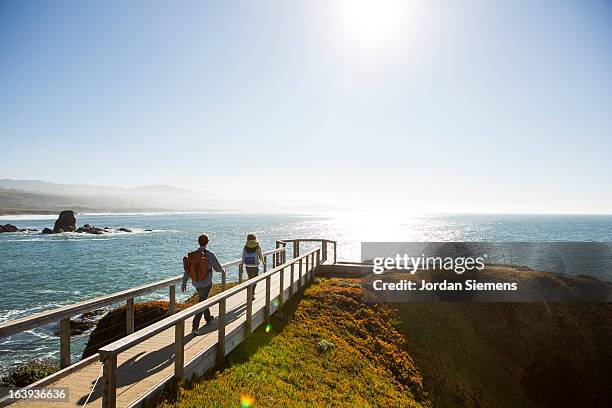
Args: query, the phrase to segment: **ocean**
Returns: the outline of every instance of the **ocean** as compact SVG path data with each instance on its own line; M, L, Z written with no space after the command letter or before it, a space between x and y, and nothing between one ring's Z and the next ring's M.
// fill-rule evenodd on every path
M216 253L222 263L239 258L247 233L256 232L263 250L274 249L276 239L309 238L323 238L338 241L338 260L356 261L360 260L360 242L365 241L453 241L549 242L564 241L612 242L612 216L595 215L425 215L348 213L336 215L298 215L276 214L211 213L207 214L85 214L77 216L77 226L87 223L98 227L129 228L134 232L97 235L71 233L48 235L32 232L0 233L0 275L3 279L0 301L0 321L18 318L49 309L182 274L182 257L187 251L197 248L197 235L206 231L212 239L208 248ZM59 339L52 334L58 325L53 324L0 340L0 374L23 361L34 357L55 359L59 357ZM11 223L20 228L52 228L56 216L2 216L0 223ZM79 360L88 335L73 337L71 345L73 362ZM167 299L167 291L161 291L136 300ZM237 279L237 269L227 271L229 280Z

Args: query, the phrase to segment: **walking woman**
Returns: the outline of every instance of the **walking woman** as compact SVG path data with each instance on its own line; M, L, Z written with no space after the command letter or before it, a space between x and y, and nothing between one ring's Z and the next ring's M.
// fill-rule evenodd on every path
M250 279L257 276L259 271L259 265L264 262L263 256L258 242L255 234L252 233L247 235L247 241L243 249L242 259L242 263L246 269L249 280ZM256 283L253 287L253 295L255 292Z

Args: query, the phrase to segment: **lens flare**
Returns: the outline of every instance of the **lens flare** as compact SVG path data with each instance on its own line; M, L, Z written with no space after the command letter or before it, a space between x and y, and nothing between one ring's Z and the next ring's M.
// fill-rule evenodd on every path
M269 323L268 323L265 328L266 333L269 333L271 331L272 325Z
M251 407L254 402L255 401L253 397L247 394L240 394L240 400L241 408L247 408Z
M278 307L280 303L279 299L275 299L271 302L274 307Z

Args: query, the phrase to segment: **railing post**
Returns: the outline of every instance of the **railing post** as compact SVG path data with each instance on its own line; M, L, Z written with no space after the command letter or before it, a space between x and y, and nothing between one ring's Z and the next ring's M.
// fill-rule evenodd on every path
M127 335L134 333L134 297L127 299L126 304L126 327Z
M267 270L267 256L264 256L263 272L266 272Z
M264 317L265 323L269 323L270 319L270 313L271 307L270 309L271 301L271 277L267 275L266 280L266 289L264 313Z
M239 283L242 283L243 281L243 275L244 269L242 264L240 264L238 265L239 273Z
M311 281L312 279L313 272L314 268L314 253L311 253L310 258L310 268L308 277L308 281Z
M316 258L315 254L317 253L312 253L311 256L311 265L310 278L311 281L314 276L314 270L316 266Z
M104 385L103 404L103 408L116 408L116 378L117 358L117 354L111 354L103 356L103 367Z
M306 266L305 269L305 282L306 284L309 280L309 275L310 259L310 255L307 255L305 259Z
M302 286L302 273L303 259L302 257L299 261L299 265L298 282L298 290L300 290Z
M334 264L336 264L337 260L337 245L336 241L333 242L334 254Z
M217 368L221 371L223 371L225 367L225 321L226 303L226 299L221 299L219 302L219 322L218 331L217 354Z
M289 296L290 298L293 297L294 289L294 263L291 263L290 268L290 279Z
M284 283L285 267L283 267L280 272L280 279L279 284L280 288L279 293L279 307L283 305L284 299Z
M225 291L226 287L226 275L227 273L225 269L222 275L221 290L224 291Z
M247 286L247 294L246 311L245 334L248 335L252 333L252 318L253 296L253 287L254 286L251 285Z
M70 318L68 317L60 320L60 368L68 367L71 363L70 348L70 336L71 332L70 327Z
M184 335L185 321L181 320L175 324L175 364L174 371L175 381L179 384L183 383L184 377Z
M325 240L323 240L322 243L322 260L325 261L327 260L327 246L328 242Z
M176 310L176 286L174 285L170 285L169 288L169 314L171 315L175 314Z
M300 241L298 240L294 240L293 245L293 257L296 258L298 257L300 253L299 249Z

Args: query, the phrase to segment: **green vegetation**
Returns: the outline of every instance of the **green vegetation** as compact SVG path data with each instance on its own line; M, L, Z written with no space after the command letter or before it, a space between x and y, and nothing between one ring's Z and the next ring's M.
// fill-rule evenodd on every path
M193 382L159 405L165 407L286 406L369 406L506 407L612 406L607 382L612 375L612 357L610 328L612 305L608 303L414 303L366 304L361 301L360 279L324 279L308 288L299 302L293 302L283 308L284 315L273 317L271 333L260 329L228 356L228 369ZM562 284L570 289L573 281L568 278ZM520 273L539 275L525 269Z
M180 390L176 401L165 401L161 406L170 407L282 406L300 407L321 406L347 406L414 407L431 406L422 387L422 378L412 359L404 349L404 339L394 326L398 316L386 305L367 305L361 302L360 289L335 278L307 288L301 302L286 305L285 316L274 317L270 333L262 329L255 332L250 340L231 353L228 360L230 367L223 372Z
M0 379L0 387L24 387L42 379L54 373L59 370L59 366L54 362L47 360L34 360L22 364L13 369L8 375Z
M402 331L408 340L407 347L424 376L424 384L436 406L445 407L528 407L533 405L525 395L518 381L514 380L504 364L503 356L488 342L478 334L474 322L464 313L466 304L440 303L397 304L401 320Z

